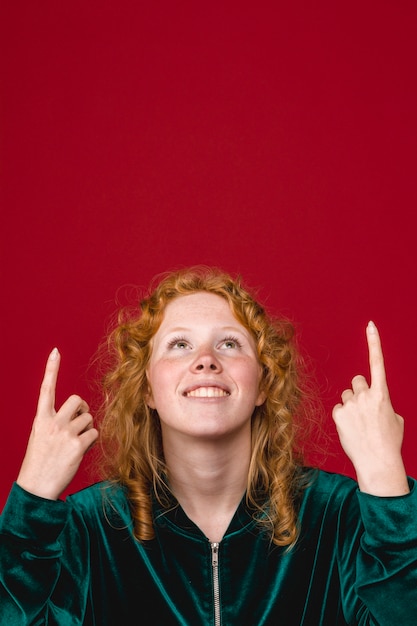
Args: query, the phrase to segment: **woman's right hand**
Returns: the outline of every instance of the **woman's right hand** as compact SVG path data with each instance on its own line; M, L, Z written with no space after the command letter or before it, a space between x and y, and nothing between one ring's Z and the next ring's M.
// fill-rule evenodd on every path
M93 426L93 420L86 402L78 396L74 395L69 397L57 412L55 408L55 393L60 361L60 354L55 348L49 356L46 366L40 392L37 410L29 440L25 457L17 479L17 484L30 493L45 498L54 500L58 499L74 477L78 469L84 455L95 442L98 436L98 432Z

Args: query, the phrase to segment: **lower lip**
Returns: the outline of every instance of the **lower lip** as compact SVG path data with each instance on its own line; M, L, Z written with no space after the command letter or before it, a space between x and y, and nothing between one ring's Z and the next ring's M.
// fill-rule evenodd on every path
M191 396L185 395L184 397L187 399L199 401L211 402L216 401L223 401L229 398L230 396L231 395L221 396L210 396L212 397L206 396Z

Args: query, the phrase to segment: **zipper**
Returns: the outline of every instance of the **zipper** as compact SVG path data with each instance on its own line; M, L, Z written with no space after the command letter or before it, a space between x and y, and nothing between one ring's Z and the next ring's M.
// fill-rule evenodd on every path
M214 620L214 626L221 626L220 605L219 573L218 567L219 559L219 543L214 542L211 543L212 563L213 589Z

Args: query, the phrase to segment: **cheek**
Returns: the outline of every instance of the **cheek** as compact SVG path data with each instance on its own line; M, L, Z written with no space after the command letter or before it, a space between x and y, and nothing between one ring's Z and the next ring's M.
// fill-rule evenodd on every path
M151 364L147 370L148 390L146 401L149 407L156 410L158 404L166 397L170 390L169 384L173 382L172 370L169 366L169 364L159 363L153 365Z
M259 393L261 379L262 377L262 371L261 367L257 364L251 363L245 363L241 370L241 379L243 382L245 387L248 391L251 390L253 394L257 397L263 395ZM262 400L258 403L261 404L265 400L264 396Z

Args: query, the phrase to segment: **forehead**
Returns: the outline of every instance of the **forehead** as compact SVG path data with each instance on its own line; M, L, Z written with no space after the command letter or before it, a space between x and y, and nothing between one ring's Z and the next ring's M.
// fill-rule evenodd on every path
M232 319L235 323L239 323L235 317L227 301L219 295L207 292L198 292L177 297L168 304L165 309L163 318L162 325L166 325L173 321L178 321L185 317L192 319L195 315L195 321L199 321L203 320L209 323L211 319L216 320L222 318L227 318L230 322Z
M152 339L153 348L169 334L187 332L210 333L214 331L233 332L246 336L251 345L255 348L255 340L251 333L235 316L227 300L219 295L207 292L197 292L182 296L178 296L166 305L161 324Z

